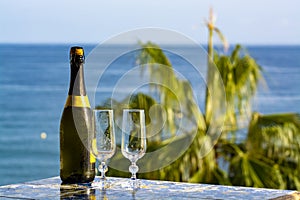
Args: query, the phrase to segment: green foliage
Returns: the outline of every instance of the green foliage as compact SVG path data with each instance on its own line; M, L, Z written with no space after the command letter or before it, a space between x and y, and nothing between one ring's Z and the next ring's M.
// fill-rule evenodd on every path
M165 160L171 159L169 156L175 152L179 153L179 158L171 164L163 168L156 171L138 175L142 178L167 180L178 181L186 181L218 183L219 182L226 183L226 179L225 175L218 167L214 157L215 155L212 143L209 137L204 134L206 129L204 118L198 107L194 98L192 89L188 81L179 79L174 72L171 63L160 48L156 45L149 42L145 44L141 44L142 48L138 57L138 62L142 67L142 73L150 72L150 82L159 83L150 87L158 92L161 107L166 110L165 115L165 131L171 133L170 139L164 140L156 135L155 139L147 137L147 152L153 152L162 148L167 145L169 146L162 151L159 156ZM115 106L114 107L116 118L121 117L121 110L126 107L144 109L146 113L146 124L150 124L152 118L163 122L164 118L163 110L155 107L157 103L153 98L145 94L139 93L128 97L120 102L113 101ZM111 161L115 165L126 161L118 151ZM128 174L110 168L108 175L123 176ZM186 152L183 152L177 148L187 145L189 145L190 141L193 141ZM141 164L145 168L151 168L151 163L146 161ZM184 123L189 124L188 127L180 125L182 119L184 119ZM147 133L152 133L151 126L147 126ZM179 136L174 136L179 130ZM129 105L125 106L128 101ZM162 132L158 135L162 136Z
M192 123L202 129L206 128L203 115L200 111L196 103L193 95L193 91L188 81L179 79L174 72L171 63L164 53L160 47L150 42L144 44L140 42L141 48L142 46L140 53L137 57L137 63L141 65L141 70L142 74L147 71L150 75L149 83L154 83L151 88L157 91L159 95L160 99L160 103L166 110L166 116L167 118L166 123L167 131L174 135L179 126L175 124L176 116L185 116Z
M299 164L300 160L300 115L295 113L290 113L266 115L261 115L257 113L254 113L251 121L249 126L248 137L246 143L246 147L250 155L252 156L256 155L273 161L275 166L280 173L280 178L281 180L280 185L277 185L278 188L300 189L299 180L300 168Z
M240 45L236 45L236 46L230 56L220 55L215 52L214 57L214 62L218 69L220 73L225 89L227 106L226 111L226 118L225 123L228 128L235 131L238 127L238 119L247 119L247 115L251 114L251 99L255 94L260 79L262 81L261 68L252 57L247 54L241 56L241 51L242 49Z
M142 174L138 174L140 178L220 184L300 190L300 169L299 165L300 159L300 119L299 114L283 114L263 115L253 113L249 126L246 140L239 144L235 141L228 139L227 134L239 129L239 121L245 119L247 115L252 114L250 100L255 94L259 81L263 80L260 67L252 57L243 51L241 46L237 45L229 55L221 55L216 52L209 57L207 83L209 88L206 92L206 112L204 117L195 101L192 89L188 81L179 79L176 75L168 58L160 47L150 42L144 44L140 43L142 48L136 59L141 66L141 75L149 73L150 81L157 84L152 84L150 89L157 92L159 99L140 93L129 96L120 102L110 99L102 107L113 107L116 118L121 118L123 108L137 108L144 109L146 115L147 133L156 132L157 125L153 121L165 121L163 129L159 133L147 138L147 152L154 152L167 146L160 154L161 159L169 160L172 152L178 152L178 147L193 141L185 152L180 152L179 158L169 165L155 171ZM207 125L214 126L217 121L216 117L225 117L225 123L223 131L223 137L216 141L207 132ZM110 162L115 164L127 162L119 150ZM208 96L209 90L218 93L217 95L222 96L220 87L224 87L226 99L219 98L213 99ZM129 177L129 174L111 168L107 175ZM226 101L227 105L224 116L217 115L223 107L218 101ZM138 164L150 170L153 163L145 161ZM211 32L210 37L212 37L212 31L222 33L209 22ZM228 170L221 169L219 165L221 161L228 165ZM178 122L183 119L188 129L181 128ZM213 52L212 38L209 39L209 52ZM164 133L170 133L169 139L162 139ZM220 77L224 86L215 83ZM212 57L216 68L212 67ZM175 133L180 130L180 137Z
M250 123L246 141L240 145L224 140L219 141L219 148L222 154L229 164L229 180L234 185L287 189L295 189L299 190L299 168L298 164L299 160L299 149L300 145L299 136L300 119L299 114L287 113L283 114L261 115L255 112Z
M237 144L226 141L222 141L220 145L222 145L220 149L222 150L222 154L229 163L229 178L230 182L234 185L253 187L257 187L282 188L284 187L282 183L282 177L278 168L278 165L272 160L258 154L252 154L246 149L244 144Z

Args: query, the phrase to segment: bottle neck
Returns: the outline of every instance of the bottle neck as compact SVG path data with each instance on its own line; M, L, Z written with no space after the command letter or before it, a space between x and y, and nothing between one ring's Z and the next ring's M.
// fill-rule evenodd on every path
M86 91L84 79L83 62L71 62L70 65L71 70L70 85L68 95L80 96L84 96L86 95Z

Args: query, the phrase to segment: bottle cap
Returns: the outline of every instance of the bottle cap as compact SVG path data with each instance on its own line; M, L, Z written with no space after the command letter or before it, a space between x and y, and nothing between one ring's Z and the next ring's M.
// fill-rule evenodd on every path
M71 55L75 55L84 56L84 52L83 48L78 46L73 46L75 47L71 47L70 54Z
M70 53L70 61L73 62L84 62L85 59L84 52L83 48L78 46L73 46L72 48L71 46Z

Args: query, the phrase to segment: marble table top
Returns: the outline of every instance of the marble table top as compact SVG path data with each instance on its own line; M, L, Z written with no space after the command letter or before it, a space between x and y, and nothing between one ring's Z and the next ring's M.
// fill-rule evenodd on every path
M294 199L295 195L298 196L297 192L286 190L263 189L243 187L227 186L203 184L196 184L161 181L143 180L139 180L141 185L139 189L135 190L131 189L128 184L129 179L123 178L113 178L109 177L108 180L111 184L110 188L102 189L93 185L61 185L61 181L59 177L53 177L51 178L11 185L0 186L0 199L80 199L128 199L181 199L179 200L188 199L241 199L245 200L250 199ZM95 181L99 181L99 177L96 177Z

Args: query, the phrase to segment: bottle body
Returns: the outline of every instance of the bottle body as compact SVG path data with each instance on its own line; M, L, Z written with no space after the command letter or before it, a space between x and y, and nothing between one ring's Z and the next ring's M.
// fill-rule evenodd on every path
M92 115L87 95L85 89L83 73L83 65L84 61L83 50L81 47L71 47L71 73L70 86L67 100L62 114L60 126L60 176L63 183L88 183L93 181L95 176L95 159L90 152L92 141L94 139L92 129ZM80 52L75 53L78 49L82 49L82 56Z

